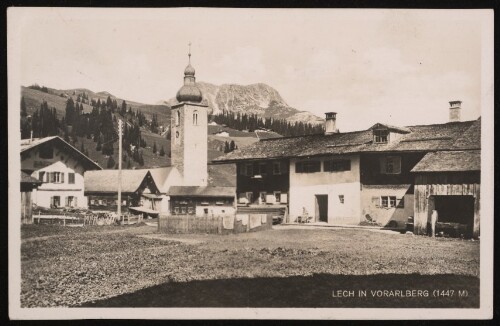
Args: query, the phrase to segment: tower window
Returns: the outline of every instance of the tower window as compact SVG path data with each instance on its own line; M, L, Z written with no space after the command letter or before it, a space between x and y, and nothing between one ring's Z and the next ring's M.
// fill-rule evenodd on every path
M198 125L198 119L197 121L198 116L198 112L195 110L193 113L193 125Z
M180 111L176 111L175 120L175 124L177 127L180 123Z

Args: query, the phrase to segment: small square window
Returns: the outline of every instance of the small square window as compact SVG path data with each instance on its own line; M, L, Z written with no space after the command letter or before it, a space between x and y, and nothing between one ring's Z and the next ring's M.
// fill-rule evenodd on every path
M342 204L344 204L344 195L339 195L339 202Z
M380 204L381 202L381 207L388 208L392 208L396 207L396 196L382 196L381 199Z

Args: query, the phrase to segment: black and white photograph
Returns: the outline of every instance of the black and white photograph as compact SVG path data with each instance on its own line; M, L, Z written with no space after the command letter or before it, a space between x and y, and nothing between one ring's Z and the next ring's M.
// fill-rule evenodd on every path
M9 314L11 319L484 319L493 318L493 10L373 9L90 8L12 8L7 9L9 186Z

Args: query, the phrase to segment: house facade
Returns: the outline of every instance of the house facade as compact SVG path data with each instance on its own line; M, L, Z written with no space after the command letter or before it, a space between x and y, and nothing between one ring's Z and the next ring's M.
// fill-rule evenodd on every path
M65 207L82 208L87 208L87 199L84 194L84 176L85 171L100 170L100 166L78 150L58 136L54 136L38 139L28 139L22 140L21 147L21 170L30 176L41 181L41 185L32 191L32 202L38 206L49 208Z
M237 183L238 205L255 206L287 205L290 222L300 221L304 215L314 222L323 222L334 225L378 225L396 229L404 229L409 217L417 214L415 195L417 172L412 170L430 153L463 150L480 150L480 119L472 121L457 121L457 105L455 100L450 107L452 121L441 124L400 127L377 123L367 130L339 133L336 128L336 113L327 113L324 134L261 140L254 144L226 155L213 161L219 163L236 163L238 170ZM417 229L417 233L423 233L427 223ZM463 176L466 170L458 173Z
M139 169L135 170L122 170L122 186L121 204L122 212L132 211L159 214L161 209L161 193L152 175L148 169ZM89 171L85 173L85 195L88 199L88 208L94 211L117 211L118 199L118 194L119 170L100 170L98 171Z

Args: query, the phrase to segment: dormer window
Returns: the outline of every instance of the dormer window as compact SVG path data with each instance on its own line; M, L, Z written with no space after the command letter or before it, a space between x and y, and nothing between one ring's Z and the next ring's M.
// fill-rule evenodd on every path
M374 137L374 143L388 143L389 137L389 130L385 129L378 129L380 130L375 130L373 131Z

